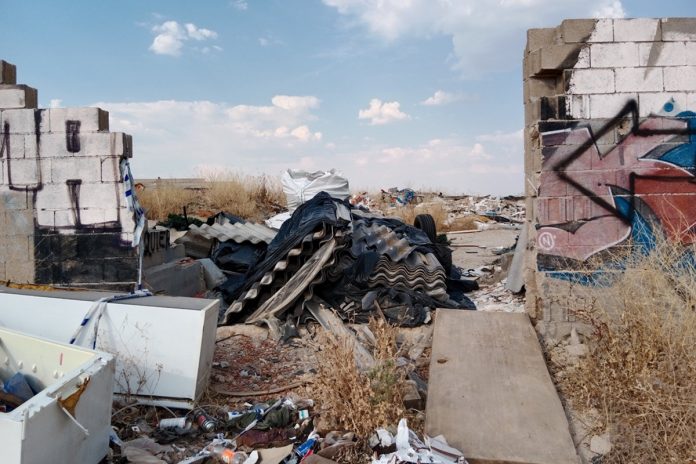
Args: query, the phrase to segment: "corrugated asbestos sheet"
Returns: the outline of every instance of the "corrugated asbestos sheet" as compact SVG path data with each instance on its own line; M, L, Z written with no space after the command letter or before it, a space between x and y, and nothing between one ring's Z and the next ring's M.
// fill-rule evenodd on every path
M264 225L251 223L245 223L225 224L223 225L215 223L211 226L206 224L199 226L191 225L188 230L194 231L207 238L215 238L221 242L225 242L231 240L237 243L242 243L247 241L253 244L257 244L263 242L270 243L275 237L278 232Z

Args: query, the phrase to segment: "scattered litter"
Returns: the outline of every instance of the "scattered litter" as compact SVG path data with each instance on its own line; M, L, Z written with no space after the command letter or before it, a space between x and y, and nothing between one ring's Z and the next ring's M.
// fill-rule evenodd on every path
M396 438L384 429L376 430L377 438L375 447L387 448L395 444L397 448L395 452L380 454L378 458L372 460L372 464L426 463L439 464L467 464L466 460L461 452L449 446L443 436L432 438L426 436L424 441L420 440L416 434L407 427L406 419L401 419L398 425Z

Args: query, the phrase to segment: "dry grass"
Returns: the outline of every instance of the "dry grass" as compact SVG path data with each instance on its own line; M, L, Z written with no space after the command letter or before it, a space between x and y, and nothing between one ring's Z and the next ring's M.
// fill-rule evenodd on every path
M403 403L402 387L406 374L396 366L397 353L396 340L396 328L381 320L371 320L370 327L375 336L376 344L371 350L376 362L375 366L367 372L360 372L354 361L354 340L323 332L319 336L321 350L318 354L318 372L314 383L315 397L319 402L323 419L331 429L351 431L364 442L375 429L381 427L395 426L406 412Z
M183 208L187 208L189 214L206 217L221 211L225 211L243 218L258 221L266 218L280 211L285 203L285 198L279 179L265 176L247 176L232 172L223 172L208 173L200 189L188 189L163 182L159 187L143 189L137 196L145 209L149 219L164 220L170 214L182 214Z
M625 272L611 288L599 291L593 304L577 315L579 319L592 325L595 329L591 352L561 383L562 392L573 401L574 407L595 408L602 414L613 445L611 453L604 458L603 463L667 462L685 463L696 457L696 272L692 261L684 257L696 251L693 246L687 248L663 239L649 255L630 258Z

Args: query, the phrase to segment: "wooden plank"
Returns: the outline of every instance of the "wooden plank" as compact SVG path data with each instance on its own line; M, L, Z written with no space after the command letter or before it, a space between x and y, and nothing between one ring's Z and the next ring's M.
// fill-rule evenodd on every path
M436 314L426 411L426 433L431 436L444 435L449 444L461 450L471 464L577 464L578 460L570 434L567 419L547 369L536 334L526 314L495 313L438 309Z

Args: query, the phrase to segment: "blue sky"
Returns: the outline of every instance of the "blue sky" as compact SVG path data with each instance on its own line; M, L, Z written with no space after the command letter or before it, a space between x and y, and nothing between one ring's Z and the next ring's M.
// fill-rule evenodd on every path
M18 66L18 81L39 88L40 106L99 106L111 112L111 129L132 133L134 140L133 172L136 177L187 177L231 170L252 174L278 175L286 168L324 169L337 168L345 173L354 188L425 187L452 193L509 194L523 192L523 118L521 64L526 28L556 26L564 18L603 16L652 17L696 16L694 0L649 1L637 0L219 0L192 2L165 0L85 1L3 0L0 21L0 57Z

